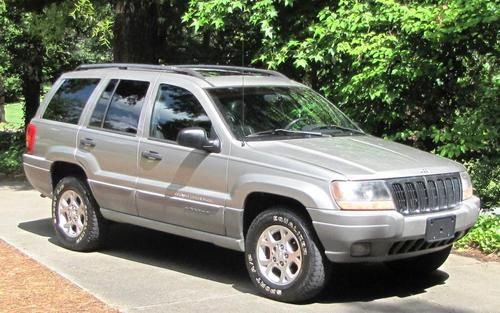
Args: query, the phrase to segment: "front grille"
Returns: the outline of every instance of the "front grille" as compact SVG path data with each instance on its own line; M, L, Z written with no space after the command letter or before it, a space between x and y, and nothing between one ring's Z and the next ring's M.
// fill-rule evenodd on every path
M396 179L388 181L398 211L403 214L407 215L423 213L440 211L454 208L456 205L462 201L462 189L460 177L458 173L452 173L454 174L435 175Z
M460 231L455 233L453 238L439 241L431 242L426 242L423 238L394 242L389 250L388 255L394 255L408 253L417 251L421 251L434 248L448 245L458 240L467 234L467 232L470 230L468 229L464 231Z

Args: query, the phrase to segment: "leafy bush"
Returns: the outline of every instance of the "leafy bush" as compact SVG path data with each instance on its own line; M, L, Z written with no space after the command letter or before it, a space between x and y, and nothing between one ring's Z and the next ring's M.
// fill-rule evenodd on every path
M22 173L22 155L25 149L24 145L24 133L20 131L15 132L0 132L0 173L13 174Z
M496 157L490 158L483 156L483 157L469 161L464 164L471 176L474 188L475 188L477 193L481 200L481 204L482 208L487 209L496 207L500 207L500 158Z
M489 213L485 213L480 215L476 224L470 232L455 244L455 247L460 248L476 248L487 254L500 254L500 217L494 214Z

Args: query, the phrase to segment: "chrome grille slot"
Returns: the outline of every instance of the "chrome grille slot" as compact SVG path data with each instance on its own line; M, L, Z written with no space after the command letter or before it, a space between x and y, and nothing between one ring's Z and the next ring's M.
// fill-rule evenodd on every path
M401 184L397 183L394 183L393 186L393 191L394 199L397 203L397 207L401 207L403 208L407 206L406 203L406 199L405 195L404 190Z
M429 211L438 207L438 196L437 187L435 181L431 180L428 180L428 188L430 197L429 206Z
M425 185L425 182L421 181L417 181L416 184L416 191L418 196L419 202L419 206L420 212L423 212L428 210L429 204L429 199L427 189Z
M445 185L442 179L438 179L437 181L438 195L438 210L441 210L446 209L446 192Z
M417 213L418 211L418 205L419 203L415 187L416 186L412 183L406 182L408 183L405 183L405 192L407 200L408 205L409 213Z
M446 198L447 201L446 206L452 206L455 202L455 194L453 191L453 183L451 180L451 178L446 178L444 181L444 183L446 187L446 191L448 195Z
M387 180L389 184L397 210L404 215L408 215L445 210L454 208L457 204L461 202L462 192L460 177L458 173L435 175L415 177Z

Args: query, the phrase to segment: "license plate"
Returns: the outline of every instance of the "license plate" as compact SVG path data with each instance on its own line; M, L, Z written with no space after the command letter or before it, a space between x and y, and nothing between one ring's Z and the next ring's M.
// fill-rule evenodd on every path
M429 242L432 242L454 238L456 220L456 216L452 215L454 216L449 216L437 218L432 218L427 220L425 240Z

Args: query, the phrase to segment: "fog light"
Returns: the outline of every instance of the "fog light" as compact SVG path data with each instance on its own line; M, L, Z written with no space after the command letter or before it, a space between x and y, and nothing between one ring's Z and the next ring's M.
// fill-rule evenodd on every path
M371 243L356 243L351 246L351 256L356 257L358 257L370 255L371 251Z

